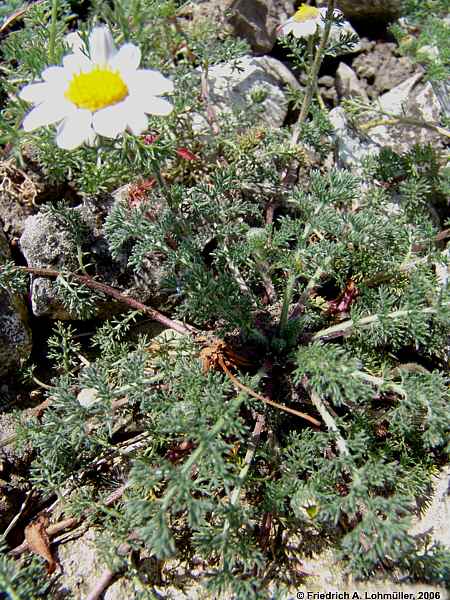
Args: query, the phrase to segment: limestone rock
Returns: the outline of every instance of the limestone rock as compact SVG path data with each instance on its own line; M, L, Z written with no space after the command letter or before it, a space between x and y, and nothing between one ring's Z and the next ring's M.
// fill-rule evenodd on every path
M364 40L362 41L365 52L359 55L352 63L352 67L358 77L366 88L369 97L374 98L398 85L411 76L416 71L422 72L421 67L414 66L408 57L397 56L397 46L392 43L377 43Z
M414 87L421 78L421 74L417 74L404 81L389 92L386 93L379 97L377 104L379 105L381 109L395 115L400 114L406 108L406 104L411 93Z
M364 131L365 135L351 128L341 107L337 107L330 112L330 119L335 129L334 137L336 146L337 162L342 167L357 169L362 158L378 153L383 147L387 147L399 153L407 152L416 144L431 144L438 148L442 142L440 134L432 129L414 124L398 123L381 124ZM381 96L378 100L378 107L393 116L400 116L405 115L418 121L439 122L441 111L441 105L433 90L430 82L425 83L420 82L421 74L416 74L389 92ZM373 119L390 120L390 116L383 116L373 112Z
M62 544L58 550L58 559L62 568L62 573L58 581L57 588L51 596L58 600L62 600L67 597L78 599L86 598L101 578L103 571L108 567L100 560L96 546L96 534L94 530L90 529L81 537L67 544ZM107 600L122 600L126 598L135 598L134 586L125 579L120 579L109 587L102 596Z
M278 26L292 16L294 9L294 0L198 0L194 3L190 3L184 8L180 10L179 14L188 18L195 22L206 19L218 24L224 30L247 41L256 54L265 54L271 51L276 41Z
M31 331L28 325L28 318L26 306L21 297L0 289L0 377L18 367L21 362L29 357L32 347L32 342ZM0 229L0 265L10 258L9 248L6 238Z
M17 414L13 414L9 412L0 412L0 478L4 478L6 469L6 478L9 479L9 475L24 473L29 466L34 456L34 451L29 442L23 446L18 446L15 440L18 421ZM23 410L22 415L26 418L33 416L35 413L33 408ZM20 402L21 400L20 396L17 392L14 397L16 402L14 408L22 406Z
M269 53L272 49L275 43L277 35L277 27L293 15L294 11L294 4L292 0L235 0L231 3L229 21L233 27L235 35L243 38L247 40L254 51L259 54Z
M329 114L329 118L334 128L335 156L338 167L350 169L355 172L359 172L361 160L367 156L376 155L380 149L378 145L370 141L370 139L359 136L357 131L351 126L347 119L344 109L341 107L335 107Z
M119 577L105 590L101 597L105 600L134 600L140 598L170 598L174 600L182 600L188 598L195 600L205 600L211 596L203 589L199 574L195 568L190 570L191 581L180 575L177 582L177 569L182 573L175 561L164 561L158 562L155 557L144 557L137 565L137 571L138 575L131 578ZM76 600L85 600L95 588L108 566L101 556L98 548L105 545L105 540L101 540L101 534L94 529L90 529L79 538L60 545L58 549L58 557L62 570L61 575L54 583L56 589L52 590L51 598L55 600L66 600L70 598ZM161 562L170 565L170 578L175 581L161 581Z
M19 508L25 499L26 495L30 488L30 485L25 478L14 473L8 476L8 481L5 481L2 477L3 473L0 473L0 528L4 531L8 526L17 513Z
M415 522L410 532L411 534L416 535L430 534L433 541L443 545L450 549L450 529L448 525L450 521L450 466L445 466L435 478L434 483L434 493L431 503L426 510L423 516Z
M161 277L159 257L150 257L139 273L134 273L127 266L127 257L124 253L116 259L112 259L102 227L104 216L111 208L115 198L109 196L102 207L99 198L95 202L87 200L84 204L67 210L77 212L85 230L81 251L87 251L88 255L85 260L91 264L90 273L95 273L99 280L113 287L118 288L145 303L150 301L155 307L164 295L161 291ZM48 268L58 271L64 269L70 272L79 270L77 255L78 249L70 234L53 215L43 212L29 217L25 223L25 228L20 240L20 247L29 267ZM52 280L40 277L32 277L31 296L33 314L38 317L45 316L52 319L69 320L81 318L80 316L68 310L64 305ZM104 318L120 311L124 306L108 297L96 302L94 315L100 318Z
M335 78L329 75L322 75L318 80L319 87L320 86L322 86L326 88L330 88L334 86L335 84Z
M76 257L76 247L68 233L55 218L44 213L30 216L26 221L24 231L20 239L21 250L27 262L28 266L36 268L50 268L58 271L62 269L73 270L77 268ZM52 282L48 279L39 277L32 277L31 292L32 309L35 316L50 316L56 319L66 319L75 318L75 315L71 315L64 307L56 292Z
M398 0L337 0L337 7L341 10L348 19L354 19L361 20L376 19L382 21L387 21L392 20L400 16L401 4ZM319 5L326 5L326 0L321 0Z
M417 83L420 76L416 75L379 98L380 105L384 111L397 116L404 114L425 122L439 122L441 113L441 106L434 92L430 82L423 84ZM368 134L373 141L381 146L387 146L399 153L408 151L416 144L431 144L438 148L441 143L441 138L439 134L431 129L425 127L401 123L386 126L381 125L369 130Z
M366 102L370 101L364 88L353 69L341 61L336 73L336 88L341 98L359 98Z
M233 107L244 108L251 95L256 94L261 96L260 104L263 109L260 118L265 125L271 127L281 127L287 114L288 101L282 88L288 85L298 89L299 85L292 73L279 61L268 56L260 57L244 56L239 61L237 70L232 62L222 63L209 68L208 79L211 103L216 113L229 112Z
M13 161L0 161L0 225L10 241L19 238L23 230L24 222L29 215L33 213L33 202L37 194L37 184L21 170L16 167Z

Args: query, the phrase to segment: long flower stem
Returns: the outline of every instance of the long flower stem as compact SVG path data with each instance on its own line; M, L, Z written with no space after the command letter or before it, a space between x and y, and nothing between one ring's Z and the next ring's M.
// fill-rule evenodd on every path
M397 114L384 110L380 106L368 104L367 102L353 99L349 104L357 109L359 113L375 113L380 116L375 117L364 123L358 123L358 129L364 132L379 126L386 126L402 124L425 128L429 129L447 138L450 138L450 129L442 127L436 122L416 118L412 115Z
M384 118L374 119L359 126L359 129L363 131L367 131L375 127L382 126L387 126L401 124L410 125L430 129L443 136L450 138L450 130L441 127L435 123L406 116L393 116L389 118ZM385 115L389 113L380 113Z
M356 323L352 320L348 320L331 327L321 330L312 336L311 341L328 340L345 336L350 334L351 330L356 326L368 326L380 320L381 316L382 315L376 314L359 319ZM392 319L402 318L414 312L413 310L398 310L385 315ZM418 311L424 314L435 314L439 311L434 307L427 307ZM450 303L445 303L444 306L450 307Z
M326 268L331 261L331 256L329 256L324 260L324 264L318 267L313 275L309 281L306 287L302 293L296 305L291 312L289 318L290 320L298 317L303 311L305 307L307 301L310 296L318 284L320 280L326 273Z
M397 394L402 397L406 397L406 392L404 388L400 385L396 384L381 377L377 377L361 371L356 370L352 372L352 376L356 377L378 388L384 387L391 390Z
M336 440L336 445L342 457L350 455L346 442L342 436L336 423L332 415L326 407L325 403L317 393L311 390L310 391L311 401L321 416L328 430L334 433Z
M288 321L289 309L292 299L294 292L296 279L296 275L292 272L289 276L286 286L284 294L283 302L280 320L279 327L280 334L282 337L285 332Z
M301 127L308 114L312 99L316 90L318 74L323 60L325 48L328 41L331 28L333 15L335 6L335 0L328 0L327 15L325 26L323 30L319 45L315 55L313 63L310 70L306 92L302 104L299 117L293 131L292 140L293 145L297 144L300 133Z
M49 60L52 65L56 62L55 55L55 43L56 39L57 19L58 8L59 0L52 0L51 21L50 25L49 38L49 44L48 48Z

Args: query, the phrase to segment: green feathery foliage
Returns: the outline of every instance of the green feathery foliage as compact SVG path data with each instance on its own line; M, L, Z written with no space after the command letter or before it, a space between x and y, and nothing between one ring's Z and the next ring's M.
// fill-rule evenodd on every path
M79 336L79 323L57 323L47 341L49 409L18 424L18 443L30 445L35 455L28 475L44 504L57 494L67 515L82 515L99 532L98 548L106 563L130 579L138 594L151 594L160 581L149 576L143 593L141 563L150 557L164 572L167 585L196 567L211 597L264 598L301 584L301 558L331 547L344 569L358 578L401 573L405 579L446 585L449 575L449 551L410 534L410 525L432 495L432 478L449 457L448 329L450 322L450 296L439 270L448 263L440 235L447 217L448 169L436 149L418 146L401 156L388 149L366 161L362 177L323 163L333 144L327 112L312 104L295 145L287 128L273 130L261 124L262 91L256 90L239 109L217 116L217 132L198 137L191 117L202 110L200 69L244 55L247 46L206 21L180 24L177 1L108 2L96 0L81 30L85 36L94 22L106 21L118 42L132 41L141 47L144 67L156 68L174 80L173 113L165 119L149 119L149 138L130 135L68 152L56 147L52 128L26 134L18 128L27 107L16 94L47 65L49 1L28 9L23 27L8 34L2 46L6 103L0 117L1 143L11 145L11 154L34 160L48 183L70 183L81 199L103 198L121 185L154 178L156 183L133 202L130 197L110 196L110 208L101 226L112 257L137 275L157 259L164 295L159 310L196 328L194 333L166 330L151 339L143 334L144 319L134 311L100 321L91 319L89 336ZM81 215L61 202L43 209L66 234L74 250L73 272L63 271L54 284L67 310L85 320L93 316L98 296L73 275L96 273ZM8 559L0 557L0 574L11 598L40 597L31 584L35 566L18 568ZM64 36L72 25L72 3L60 2L55 48L58 59L66 52ZM0 287L18 293L24 275L9 262L0 271ZM306 43L288 42L298 65L310 65ZM297 185L286 185L286 174L293 164L300 165ZM106 507L104 499L124 485L120 502ZM178 148L190 148L197 159L182 161ZM301 93L290 92L295 112L301 104ZM120 556L114 550L125 543L128 552Z

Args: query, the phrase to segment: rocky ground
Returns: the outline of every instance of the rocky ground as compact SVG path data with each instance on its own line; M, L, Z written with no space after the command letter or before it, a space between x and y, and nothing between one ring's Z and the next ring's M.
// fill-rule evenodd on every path
M419 142L443 146L442 136L432 129L418 128L413 124L401 127L377 125L365 137L357 136L341 105L346 98L375 102L391 115L399 115L405 106L419 118L436 122L442 113L450 117L448 88L435 86L424 80L422 67L401 56L385 25L398 16L398 2L394 0L341 0L340 5L351 27L360 35L360 43L354 52L325 63L319 79L319 91L324 102L331 110L330 117L334 126L335 160L339 166L355 169L360 160L385 146L403 152ZM1 292L0 301L0 531L6 530L23 505L23 517L29 509L31 488L26 479L26 471L32 452L18 453L11 438L15 435L10 412L20 406L27 411L43 400L39 388L32 395L24 390L16 376L20 364L31 357L36 361L41 358L39 345L45 337L49 324L57 319L69 320L74 319L57 297L48 279L34 277L28 299ZM253 54L242 59L240 72L221 66L211 68L209 74L210 97L216 111L225 111L231 103L238 104L250 90L262 88L265 92L263 120L268 127L280 127L290 118L285 90L287 84L296 87L304 85L301 74L293 73L284 52L276 43L276 28L294 11L292 0L205 0L186 7L186 18L199 18L208 14L251 44ZM41 209L54 196L70 198L74 193L70 188L56 190L49 187L41 177L30 156L24 169L18 168L12 160L0 160L0 262L12 257L20 263L33 267L56 269L70 268L76 259L76 248L60 229L52 216ZM120 189L99 203L74 206L71 210L78 213L88 232L91 253L95 256L102 279L110 285L155 306L164 294L158 277L157 256L149 263L148 270L137 277L127 271L126 256L112 260L102 230L102 218L127 190ZM85 598L105 568L93 549L94 531L89 529L57 545L62 571L59 597ZM436 587L393 584L387 581L363 585L345 579L330 555L320 555L304 566L310 591L395 591L414 592L432 590L445 596L445 590ZM436 478L434 501L426 513L414 526L414 534L430 532L433 538L450 547L450 474L447 467ZM109 600L131 597L124 582L119 581L110 586L104 597ZM174 597L202 597L191 584L184 589L180 579L171 589ZM100 319L111 312L112 305L104 300L98 303L96 315ZM21 543L19 528L10 528L9 542ZM198 133L203 134L205 115L198 115Z

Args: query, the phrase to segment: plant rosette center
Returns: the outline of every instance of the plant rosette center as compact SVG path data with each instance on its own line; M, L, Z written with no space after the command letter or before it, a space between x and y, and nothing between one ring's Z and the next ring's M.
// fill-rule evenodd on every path
M107 67L95 66L93 70L89 72L81 72L73 76L64 95L66 99L75 104L78 108L87 109L93 112L98 110L118 103L125 99L128 95L129 91L127 86L118 72Z

